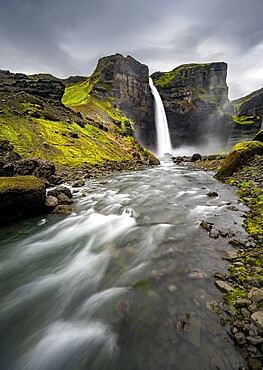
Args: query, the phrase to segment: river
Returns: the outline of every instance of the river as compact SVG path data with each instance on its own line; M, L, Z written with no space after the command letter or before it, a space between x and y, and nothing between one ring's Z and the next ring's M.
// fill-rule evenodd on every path
M213 272L226 273L229 263L221 258L229 251L235 251L226 238L213 239L199 225L202 220L213 222L217 228L241 237L245 235L241 226L243 210L236 197L234 189L213 179L210 173L176 165L166 160L159 166L142 171L121 173L106 178L87 181L86 187L75 190L75 213L67 217L55 215L32 218L1 229L1 261L0 266L1 292L0 323L1 327L0 370L93 370L116 369L145 370L158 369L189 370L236 369L244 365L244 361L220 321L220 316L213 312L211 302L222 302L222 294L214 285ZM217 191L218 197L207 197L208 191Z

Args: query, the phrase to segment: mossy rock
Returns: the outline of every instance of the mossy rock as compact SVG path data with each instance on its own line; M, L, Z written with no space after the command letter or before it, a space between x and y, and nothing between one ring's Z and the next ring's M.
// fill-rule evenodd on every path
M263 129L259 131L254 138L253 141L258 141L262 143L263 143Z
M0 177L0 220L1 224L18 219L19 218L27 216L32 216L44 212L45 208L45 186L43 181L34 176L16 176L14 177Z
M214 177L218 179L223 180L228 177L232 175L237 169L241 167L252 157L257 154L261 155L263 152L263 144L258 141L252 141L250 142L245 142L237 144L227 156L224 161L219 170Z

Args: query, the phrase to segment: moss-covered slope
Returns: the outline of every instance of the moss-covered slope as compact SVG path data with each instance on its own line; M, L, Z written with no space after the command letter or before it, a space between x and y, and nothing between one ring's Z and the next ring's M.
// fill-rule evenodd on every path
M29 77L19 74L13 74L7 71L0 71L0 139L9 140L17 153L24 157L39 157L50 160L59 165L82 166L86 164L94 164L114 161L118 162L137 159L146 160L152 156L145 150L130 136L132 132L132 123L117 110L111 107L110 102L104 101L100 102L90 96L90 91L92 87L88 79L68 86L64 94L65 86L60 80L49 75L38 75ZM76 110L74 111L61 103L62 95L64 103ZM90 102L89 108L86 103Z

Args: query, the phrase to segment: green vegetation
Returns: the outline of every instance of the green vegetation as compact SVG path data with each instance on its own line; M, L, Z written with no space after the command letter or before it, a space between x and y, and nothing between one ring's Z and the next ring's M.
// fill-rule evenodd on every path
M252 99L256 97L258 95L262 93L262 89L255 91L251 93L246 96L232 101L232 103L235 108L237 113L239 112L243 104L248 102Z
M232 175L234 171L241 167L245 162L247 160L252 157L256 154L263 154L263 144L258 141L253 141L251 142L245 142L237 144L226 157L218 172L216 173L215 178L222 180Z
M37 190L40 188L44 188L44 186L43 181L38 178L34 176L16 176L12 177L0 177L0 193L15 191L20 191L25 189L28 190Z
M17 120L16 117L10 117L0 118L0 139L8 139L14 147L16 152L25 157L39 157L51 160L58 164L76 166L82 166L87 163L89 164L102 163L107 160L114 161L119 161L131 159L133 155L129 155L124 144L122 148L113 135L102 131L88 124L83 128L75 123L69 124L60 120L56 122L42 118L22 117ZM72 138L70 133L76 133L78 138Z
M89 77L88 79L87 77L86 81L66 87L65 90L64 94L62 98L62 103L67 106L73 106L87 104L89 101L91 97L90 98L90 93L94 86L99 80L99 78L95 79L91 82Z
M210 65L212 63L208 64L187 64L177 67L171 71L167 72L164 72L160 78L154 79L154 85L157 87L163 87L161 88L168 86L173 79L177 76L184 70L192 69L200 67L205 67Z
M252 115L248 116L242 116L230 115L233 121L234 122L238 124L245 125L251 125L261 120L261 117Z

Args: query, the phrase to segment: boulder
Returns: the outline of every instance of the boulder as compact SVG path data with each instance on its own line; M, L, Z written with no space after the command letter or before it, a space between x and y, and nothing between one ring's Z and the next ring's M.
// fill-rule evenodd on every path
M3 223L10 221L12 221L25 216L32 216L40 213L45 211L45 186L42 180L37 178L34 176L17 176L13 177L0 177L0 222Z
M191 158L191 162L194 162L202 159L202 158L201 154L197 153L194 153Z
M55 214L71 214L73 212L72 208L68 205L60 205L56 206L52 213Z
M253 141L249 142L245 142L237 144L235 146L227 156L224 161L219 170L214 177L218 179L223 180L228 177L232 175L235 171L242 167L248 160L258 154L260 155L263 154L263 144L258 141Z
M58 199L55 197L50 195L46 197L45 205L48 211L53 210L58 204Z
M260 289L256 287L254 287L249 291L248 296L248 297L252 302L257 303L263 300L263 288L260 288Z
M48 191L47 195L49 196L53 196L57 198L59 194L63 194L67 196L67 197L71 199L72 198L72 194L69 188L65 186L61 185L53 189Z

